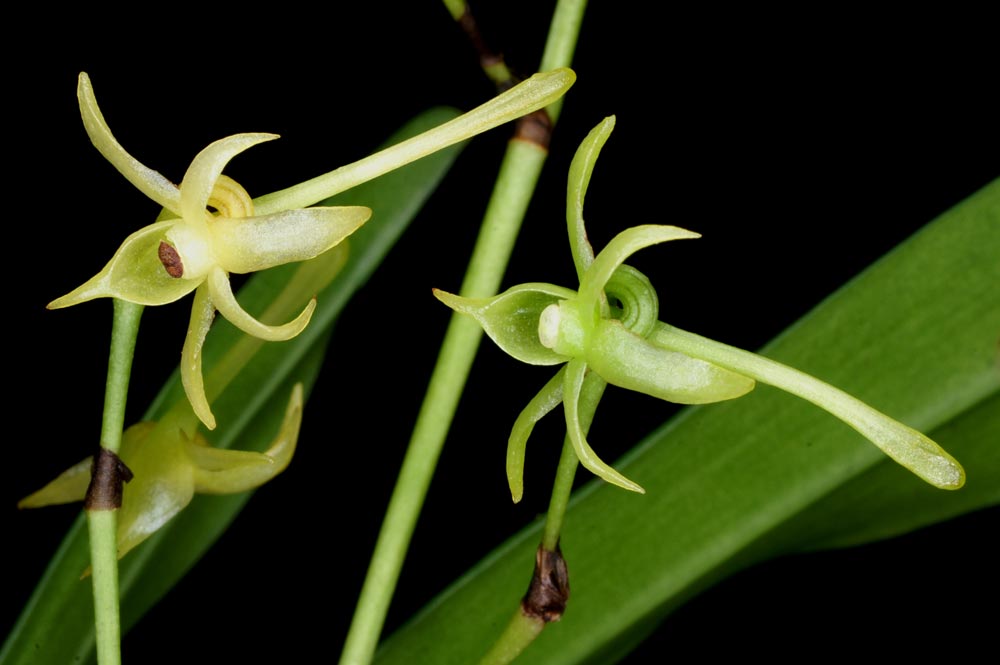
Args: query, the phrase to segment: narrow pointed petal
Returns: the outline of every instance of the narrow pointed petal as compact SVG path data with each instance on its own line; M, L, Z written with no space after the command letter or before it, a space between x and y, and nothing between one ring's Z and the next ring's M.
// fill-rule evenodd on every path
M238 328L248 334L269 341L284 341L295 337L306 327L316 306L316 301L314 297L296 319L283 325L275 326L266 325L253 317L240 306L232 292L230 283L225 271L217 267L209 275L207 282L213 304L225 318Z
M319 255L335 246L366 222L371 217L371 209L359 206L349 207L327 207L290 210L263 216L243 218L217 218L212 220L209 229L215 240L213 244L219 264L228 272L248 273L287 263L307 260Z
M44 507L44 506L64 504L83 500L90 482L93 457L88 457L62 473L44 487L19 501L17 505L19 509Z
M196 290L190 320L183 348L180 369L182 384L194 412L209 431L216 428L216 421L211 409L205 392L202 368L202 347L215 315L215 307L207 285L203 285Z
M961 465L934 441L917 431L889 417L856 398L810 375L759 355L720 343L661 323L656 329L652 339L656 344L702 358L788 392L808 401L832 414L856 430L894 460L927 482L941 489L958 489L965 484L965 472Z
M166 235L180 220L171 220L146 226L128 237L102 271L73 291L47 304L47 309L57 309L74 305L100 297L113 297L144 305L159 305L176 301L197 287L197 281L173 278L169 275L159 257L159 248Z
M603 320L598 323L586 356L588 366L611 384L680 404L700 404L711 403L739 397L754 389L754 379L680 352L664 349L627 330L619 320Z
M182 216L190 224L201 225L205 223L207 214L206 207L218 179L227 163L236 155L257 144L276 139L278 135L261 133L245 133L224 138L214 142L201 151L194 159L185 174L180 187L180 203Z
M267 451L263 453L215 449L207 446L189 446L188 453L195 465L194 474L196 491L201 493L222 494L246 491L260 486L282 472L288 465L295 451L302 418L303 396L302 384L296 384L292 392L282 424L276 437Z
M544 283L529 283L516 286L499 295L489 298L465 298L436 289L432 292L442 302L457 312L471 316L481 325L488 336L509 355L523 362L535 365L552 365L566 362L567 356L561 355L543 345L539 338L539 322L541 314L549 306L576 295L572 290Z
M180 192L176 186L159 173L145 166L125 151L112 134L98 106L89 77L86 73L81 72L78 83L78 99L85 128L93 144L98 150L122 175L147 196L176 215L180 215Z
M514 504L520 502L523 495L523 473L527 441L536 423L562 402L565 368L561 368L532 399L519 415L514 424L508 442L506 461L506 471L509 486Z
M641 486L627 478L605 463L596 455L587 442L580 422L579 407L580 394L587 368L586 363L581 360L572 360L567 364L564 385L563 400L568 434L578 458L583 466L606 481L628 490L640 493L646 493Z
M658 225L640 225L621 232L597 255L581 282L580 289L580 300L587 303L597 303L602 291L614 272L627 258L640 249L672 240L697 238L701 235L678 227Z
M577 273L578 280L582 281L584 273L590 266L594 259L593 249L587 237L583 215L584 201L594 167L600 152L615 126L615 116L609 116L593 129L581 143L575 154L569 170L567 193L567 220L571 250Z

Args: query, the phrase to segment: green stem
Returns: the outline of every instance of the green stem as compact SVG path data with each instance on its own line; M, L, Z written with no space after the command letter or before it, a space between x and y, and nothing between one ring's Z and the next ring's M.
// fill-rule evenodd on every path
M553 552L558 551L561 530L571 494L575 473L580 462L568 434L564 440L541 539L541 548ZM541 618L525 613L523 601L515 611L503 632L478 665L505 665L515 659L541 632L546 623ZM596 410L607 384L593 371L587 375L581 390L579 402L580 424L584 434L588 433Z
M373 657L413 530L482 335L481 327L473 320L453 313L378 538L341 657L340 665L363 665L369 663ZM460 293L468 298L494 295L498 290L525 213L548 152L534 143L515 139L509 142ZM561 18L566 13L582 13L586 3L579 0L561 0L556 8L551 30L579 29L580 21ZM547 55L542 58L550 67L569 66L573 51L561 50L559 63ZM558 44L575 43L575 38L558 40Z
M445 6L459 27L466 34L472 47L476 50L479 57L480 65L485 75L497 86L498 90L503 90L515 84L514 76L507 66L503 55L491 50L479 30L474 16L466 0L443 0Z
M541 546L553 552L558 545L565 514L579 461L568 435L564 439L562 450L558 464L542 535Z
M576 471L579 461L568 434L564 440L563 448L558 464L540 546L554 552L558 545L565 514L568 504ZM585 380L580 395L579 412L581 428L585 435L589 432L596 410L607 384L596 373L590 372Z
M90 509L86 511L89 529L98 662L102 665L117 665L121 662L119 600L117 554L117 509ZM143 306L115 299L113 323L101 436L101 447L113 453L118 453L121 442L130 372L136 339Z
M531 643L543 630L545 623L539 618L526 615L519 607L501 636L494 644L486 655L480 660L479 665L505 665L515 659L527 645ZM575 454L569 445L570 452L575 462Z
M454 313L449 324L378 539L358 603L341 660L342 665L368 663L372 658L415 524L482 334L478 322ZM545 151L533 144L515 140L510 143L462 287L462 293L469 297L492 295L498 288L532 191L545 158Z
M588 0L560 0L554 12L540 66L540 71L548 71L560 67L567 67L571 64L584 14ZM562 105L562 97L548 106L546 110L554 127L560 114Z

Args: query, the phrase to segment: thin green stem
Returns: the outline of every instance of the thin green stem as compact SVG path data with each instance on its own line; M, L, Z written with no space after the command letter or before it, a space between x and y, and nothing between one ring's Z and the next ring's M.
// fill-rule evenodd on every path
M568 434L564 440L541 539L541 549L557 553L563 524L579 459ZM525 611L523 600L514 613L503 632L478 665L505 665L515 659L541 632L545 625L544 620ZM587 375L581 390L579 402L580 425L584 434L588 433L596 410L607 384L594 372Z
M118 570L117 559L117 509L91 509L86 510L90 540L98 663L102 665L117 665L121 662ZM113 323L101 436L101 447L116 454L121 444L127 394L134 349L143 306L115 299Z
M467 3L463 0L443 0L443 3L454 20L458 21L467 10Z
M558 464L542 535L541 545L546 549L553 550L558 546L562 526L572 487L579 461L568 435L564 439L563 447Z
M503 55L490 49L479 29L471 9L465 0L443 0L447 9L459 27L466 35L479 57L480 65L485 74L501 91L515 84L515 78L507 66Z
M114 298L114 313L104 407L101 436L101 446L113 452L117 453L120 448L131 367L143 306Z
M558 545L576 471L579 461L568 434L565 438L554 481L541 542L542 547L554 552ZM579 412L581 428L584 434L588 433L599 403L607 384L596 373L590 372L584 382L580 395Z
M560 0L554 12L540 66L540 71L549 71L558 67L569 66L572 60L588 0ZM554 126L561 112L562 99L560 98L548 106L546 110Z

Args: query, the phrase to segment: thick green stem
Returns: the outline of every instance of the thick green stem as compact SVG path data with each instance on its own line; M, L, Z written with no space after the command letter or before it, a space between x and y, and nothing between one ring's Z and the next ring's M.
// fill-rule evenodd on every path
M371 661L412 533L482 334L481 328L473 319L455 314L451 319L379 536L341 659L342 664L363 664ZM491 295L497 291L526 208L547 152L532 143L514 140L509 145L462 288L462 293L468 297Z
M117 665L121 662L118 573L117 558L117 509L104 506L90 506L86 511L89 529L98 662L102 665ZM115 455L120 448L130 373L136 338L143 306L115 299L111 343L100 446ZM121 477L116 474L112 484L121 482ZM96 484L97 475L91 486L92 492ZM95 469L99 466L95 459Z
M505 665L515 659L527 645L531 643L541 632L546 623L540 618L527 615L519 607L501 636L494 644L486 655L480 660L479 665ZM570 452L575 460L575 454L569 445Z
M474 320L453 314L390 501L362 589L340 661L342 665L364 665L372 660L404 558L432 476L482 335L481 328ZM460 293L468 298L494 295L498 290L525 213L547 155L547 150L533 142L515 139L509 143ZM579 29L580 21L562 18L565 13L582 13L586 3L579 0L562 0L556 7L551 30ZM547 52L542 61L549 67L569 66L573 49L565 50L565 43L575 44L575 35L570 39L556 40L560 47L558 63Z

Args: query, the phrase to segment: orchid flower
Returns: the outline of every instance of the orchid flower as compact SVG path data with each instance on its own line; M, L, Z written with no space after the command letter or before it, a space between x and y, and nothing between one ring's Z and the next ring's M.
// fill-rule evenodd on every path
M583 227L583 203L596 158L615 125L613 116L591 131L578 150L570 169L567 217L571 249L580 281L578 291L541 283L522 284L492 298L470 299L435 290L436 297L456 311L474 317L498 346L517 359L534 365L566 365L544 386L517 418L508 441L507 477L515 503L523 494L524 447L536 421L563 402L568 435L580 462L599 477L624 488L642 493L642 488L599 459L586 440L579 407L581 388L589 370L608 383L677 403L690 404L709 403L738 397L752 390L757 380L804 398L840 418L905 467L935 486L954 490L964 485L964 472L959 463L928 437L894 420L857 399L813 377L769 359L686 332L660 322L657 295L646 276L623 262L638 249L673 240L698 238L698 234L673 226L643 225L622 231L595 257Z
M260 200L255 203L239 184L221 173L231 159L252 146L278 138L275 134L249 133L234 135L214 142L196 155L178 187L131 156L114 138L98 106L87 73L79 76L78 95L84 126L95 147L133 185L164 208L166 218L130 234L102 271L79 287L48 304L53 310L107 296L145 305L166 305L195 290L192 312L182 353L181 376L184 389L196 415L211 430L216 424L205 390L201 366L202 347L217 310L241 331L268 341L289 340L306 327L315 307L315 297L291 322L275 326L262 323L243 309L236 300L229 281L230 273L254 272L282 264L310 259L334 247L369 219L373 211L362 206L302 208L431 153L540 108L560 97L576 80L572 70L562 69L538 74L474 110L439 127L355 163Z
M232 157L252 146L278 137L272 134L237 134L212 143L195 157L178 187L136 160L114 138L98 106L87 74L79 75L78 96L85 128L94 145L130 182L176 217L149 225L130 235L101 272L74 290L48 304L53 310L101 297L113 297L144 305L166 305L196 290L191 319L182 354L181 373L183 385L196 414L210 430L216 425L206 397L201 372L201 349L217 310L245 333L270 341L286 340L297 336L306 326L316 305L314 298L293 321L276 327L259 322L239 305L229 284L229 273L245 273L315 257L339 243L368 219L372 210L364 207L324 207L290 210L254 217L252 201L244 189L221 172ZM213 206L219 213L212 216L207 206Z
M281 425L270 447L263 453L213 448L197 431L189 437L181 421L191 416L173 411L158 422L139 422L124 431L119 458L131 472L131 480L125 484L118 521L117 547L119 559L151 535L189 504L195 493L212 494L231 494L256 488L274 478L287 467L295 451L302 416L303 398L302 384L295 384ZM34 508L83 500L91 479L92 458L88 457L63 473L44 487L18 502L19 508Z

